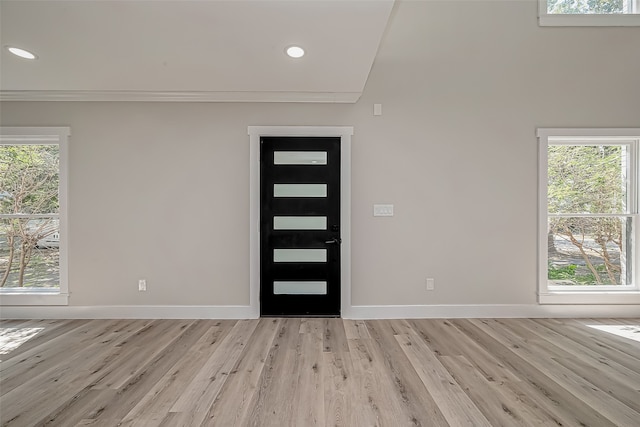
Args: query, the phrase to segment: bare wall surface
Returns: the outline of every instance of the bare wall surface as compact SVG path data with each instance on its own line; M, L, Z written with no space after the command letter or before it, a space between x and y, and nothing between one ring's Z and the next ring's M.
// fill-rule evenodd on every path
M0 120L3 126L70 126L72 133L70 153L70 305L245 305L249 303L249 152L247 125L354 125L352 176L352 301L354 305L473 304L534 304L536 300L536 270L537 154L536 127L636 127L640 125L640 54L640 28L538 28L535 2L460 2L400 1L396 8L361 100L349 105L134 103L2 103ZM394 203L396 216L389 218L372 217L373 203ZM137 279L147 278L148 292L137 292ZM435 291L425 291L425 277L435 277ZM373 103L383 103L383 116L372 116Z

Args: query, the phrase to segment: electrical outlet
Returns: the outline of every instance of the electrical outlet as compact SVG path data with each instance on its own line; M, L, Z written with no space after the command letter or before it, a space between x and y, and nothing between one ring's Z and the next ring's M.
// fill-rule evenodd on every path
M426 281L426 290L429 291L433 291L435 288L435 280L432 278L427 278Z
M139 292L140 291L146 291L147 289L146 284L146 280L144 279L142 279L138 281Z

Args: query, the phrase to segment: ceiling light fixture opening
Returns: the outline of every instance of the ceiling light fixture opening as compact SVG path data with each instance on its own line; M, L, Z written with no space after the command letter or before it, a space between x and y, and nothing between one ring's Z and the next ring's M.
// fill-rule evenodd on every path
M31 52L28 51L23 49L11 46L6 46L6 49L13 54L19 57L26 59L32 60L37 59L37 56Z
M289 57L294 58L300 58L304 56L305 52L303 48L298 46L291 46L286 49L286 53Z

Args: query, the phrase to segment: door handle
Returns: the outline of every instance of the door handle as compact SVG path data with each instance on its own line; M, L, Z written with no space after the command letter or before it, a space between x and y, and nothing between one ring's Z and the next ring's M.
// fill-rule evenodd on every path
M342 239L338 237L339 238L334 238L330 240L325 241L325 244L340 244L342 243Z

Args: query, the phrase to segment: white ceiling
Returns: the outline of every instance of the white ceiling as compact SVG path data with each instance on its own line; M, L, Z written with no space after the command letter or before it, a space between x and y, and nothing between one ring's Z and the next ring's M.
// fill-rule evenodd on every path
M235 0L165 1L143 0L106 1L14 1L0 0L0 40L3 47L0 65L0 100L145 100L355 102L361 95L391 13L394 0ZM37 60L29 61L14 56L4 49L8 45L27 49L39 55ZM290 59L283 53L286 47L295 44L303 46L308 53L301 59Z

